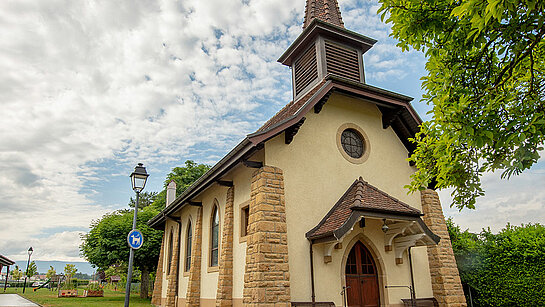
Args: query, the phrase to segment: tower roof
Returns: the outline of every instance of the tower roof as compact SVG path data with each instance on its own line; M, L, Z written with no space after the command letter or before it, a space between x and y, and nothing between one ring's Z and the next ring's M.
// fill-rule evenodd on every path
M303 29L304 29L311 23L313 19L318 19L344 28L344 24L342 20L341 14L337 0L307 0L306 2L305 15Z

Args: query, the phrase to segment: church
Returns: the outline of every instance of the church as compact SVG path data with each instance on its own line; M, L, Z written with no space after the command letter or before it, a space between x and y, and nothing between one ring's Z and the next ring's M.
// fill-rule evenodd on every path
M422 121L409 102L413 98L365 84L364 55L377 41L346 29L336 0L307 0L302 33L280 57L279 62L291 68L294 99L256 131L251 133L181 195L176 195L175 182L167 186L167 208L148 222L151 227L164 230L152 301L157 306L466 306L465 300L438 195L431 186L418 193L408 194L404 186L410 183L410 176L417 170L406 160L416 146L408 140L416 134Z

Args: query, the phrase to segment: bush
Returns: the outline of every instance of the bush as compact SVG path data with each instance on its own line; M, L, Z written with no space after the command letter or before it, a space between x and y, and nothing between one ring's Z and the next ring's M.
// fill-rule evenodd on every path
M450 220L447 223L462 282L471 288L473 303L477 306L545 306L545 227L541 224L514 226L509 224L497 234L493 234L490 230L484 230L478 235L462 230Z

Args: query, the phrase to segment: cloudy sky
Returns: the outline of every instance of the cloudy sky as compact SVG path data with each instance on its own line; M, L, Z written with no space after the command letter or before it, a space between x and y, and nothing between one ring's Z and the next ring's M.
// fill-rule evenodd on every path
M88 230L89 223L107 212L126 207L132 193L128 177L137 162L144 162L151 176L146 190L160 190L168 171L188 159L213 164L245 136L252 132L291 99L290 70L275 61L301 32L305 0L165 0L133 1L9 0L0 2L0 149L0 253L16 260L25 259L29 245L35 248L34 260L81 261L79 254L80 234ZM429 107L419 102L421 95L419 78L425 73L423 55L417 52L402 52L388 36L390 27L382 23L376 13L378 5L375 1L339 0L344 21L347 28L379 40L364 58L367 83L415 97L414 106L425 120ZM486 175L483 182L488 195L480 199L476 211L449 209L449 191L440 192L446 213L463 227L476 231L487 225L496 231L508 223L545 222L545 165L542 161L527 173L508 182L493 174Z

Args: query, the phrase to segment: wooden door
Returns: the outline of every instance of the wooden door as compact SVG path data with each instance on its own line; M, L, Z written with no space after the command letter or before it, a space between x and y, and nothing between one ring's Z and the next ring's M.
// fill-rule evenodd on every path
M378 277L376 266L372 257L369 251L361 242L357 242L354 246L349 254L346 264L345 272L346 276L347 294L347 298L348 306L367 306L365 307L379 306L379 300Z

